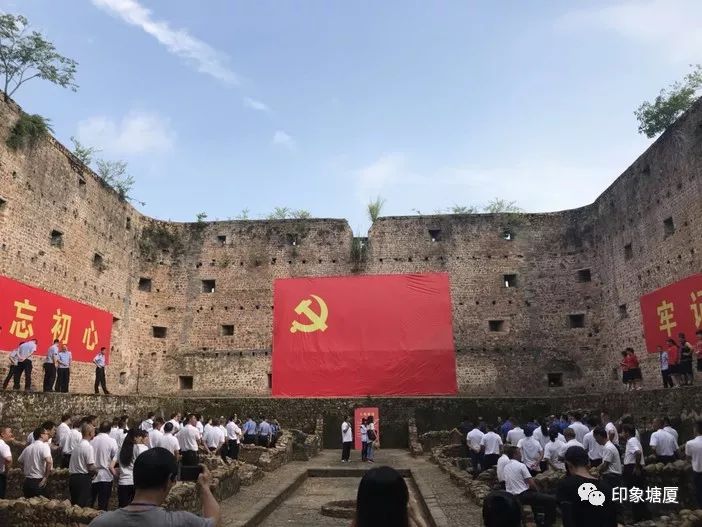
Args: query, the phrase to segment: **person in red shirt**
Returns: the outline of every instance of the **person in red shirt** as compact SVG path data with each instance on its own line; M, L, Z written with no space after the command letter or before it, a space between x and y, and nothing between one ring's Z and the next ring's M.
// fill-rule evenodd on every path
M674 388L680 387L680 358L679 347L673 338L669 338L666 342L669 366L669 372L674 384Z
M623 358L621 362L620 361L620 366L622 370L622 382L627 386L627 391L631 390L632 386L631 379L631 375L629 372L629 367L628 354L626 350L621 352Z
M626 348L627 355L624 360L627 364L629 375L629 377L632 387L631 389L637 390L641 390L642 376L640 368L638 359L634 352L633 348Z

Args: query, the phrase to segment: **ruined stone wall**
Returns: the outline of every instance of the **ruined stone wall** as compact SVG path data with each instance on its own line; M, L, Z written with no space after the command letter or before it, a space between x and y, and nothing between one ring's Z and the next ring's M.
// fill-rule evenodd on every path
M625 346L632 346L640 357L645 387L661 386L658 355L645 352L639 300L640 296L702 270L702 223L699 212L702 201L702 99L673 125L616 180L590 207L590 215L595 219L597 256L592 275L601 296L603 316L599 329L605 359L601 364L602 376L614 380L616 375L613 371L621 359L620 352ZM692 343L695 335L687 335ZM673 330L671 334L674 338L678 332ZM629 244L632 252L627 254Z
M346 220L324 219L174 223L145 218L103 184L53 139L42 141L32 150L10 152L4 142L18 112L15 106L0 106L0 273L113 312L115 319L107 386L116 393L270 396L270 376L274 279L287 277L444 271L450 274L458 383L460 394L557 394L566 390L621 390L615 370L620 349L627 345L643 350L638 296L699 270L699 237L702 224L694 214L700 199L700 103L672 127L592 205L574 210L544 214L447 215L379 218L372 227L366 240L354 239ZM93 367L77 364L72 373L72 391L92 392ZM655 357L642 357L648 386L657 385ZM63 233L63 247L49 243L52 229ZM94 252L103 255L107 268L98 270L93 263ZM668 235L662 222L672 216L676 232ZM624 255L626 244L632 243L632 259Z

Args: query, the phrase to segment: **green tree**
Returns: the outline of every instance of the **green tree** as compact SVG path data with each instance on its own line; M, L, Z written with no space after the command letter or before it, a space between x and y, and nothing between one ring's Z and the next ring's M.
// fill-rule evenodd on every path
M87 166L90 166L92 163L94 154L100 152L101 150L94 147L87 147L82 144L79 140L72 136L70 139L74 146L73 149L73 153L81 162Z
M299 219L306 219L311 217L311 213L308 211L303 209L299 209L299 210L292 211L290 214L290 218Z
M77 66L77 62L59 54L52 43L48 41L37 31L28 32L29 21L21 15L3 14L0 17L0 73L4 78L4 98L5 102L25 83L34 78L40 78L76 92L78 86L73 82Z
M476 206L463 206L455 204L447 209L448 213L453 214L475 214L479 212Z
M672 84L666 89L662 89L653 102L645 101L633 112L639 122L639 133L645 134L648 138L652 138L661 133L686 111L691 107L698 97L698 93L702 86L702 65L690 65L694 69L684 77L682 81L678 81Z
M196 214L196 222L199 223L203 223L208 216L207 213L203 212L200 212Z
M108 161L100 159L96 161L96 170L97 174L104 182L117 191L121 199L126 199L131 200L133 199L129 194L135 182L134 178L127 173L127 163L123 161Z
M275 220L284 219L288 218L288 215L293 211L287 207L275 207L272 213L268 214L266 218L270 220Z
M510 201L500 198L495 198L483 207L483 212L488 213L519 213L524 211L522 209L516 205L516 201Z
M386 201L385 199L379 196L374 200L370 201L367 206L367 213L372 224L378 219Z
M16 150L24 148L28 146L31 148L35 146L38 141L53 131L50 124L50 120L36 114L31 115L24 112L21 112L19 117L11 130L6 142L9 148Z

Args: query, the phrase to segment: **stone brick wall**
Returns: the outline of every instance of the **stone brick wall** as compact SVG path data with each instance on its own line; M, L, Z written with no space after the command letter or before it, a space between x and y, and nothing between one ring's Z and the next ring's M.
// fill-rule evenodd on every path
M694 213L700 201L702 162L701 102L667 131L591 205L574 210L541 214L500 214L387 217L373 223L364 251L356 251L351 230L345 220L325 219L175 223L146 218L121 199L54 139L43 141L31 151L9 152L4 141L17 115L17 106L0 103L0 266L2 274L111 311L115 320L107 386L116 393L269 396L274 280L283 277L444 271L450 273L458 384L461 395L558 394L570 389L622 390L615 371L620 349L628 345L643 351L638 296L699 270L701 222ZM93 367L77 363L72 374L73 391L92 392ZM658 385L655 357L641 353L646 386ZM63 247L53 247L49 241L52 228L64 233ZM106 270L95 269L91 258L96 251L105 257ZM568 315L584 315L583 328L571 328ZM666 235L662 220L674 219L675 233ZM503 320L500 331L490 331L490 320ZM631 243L633 257L625 257L624 246ZM154 328L165 328L165 335L154 334Z

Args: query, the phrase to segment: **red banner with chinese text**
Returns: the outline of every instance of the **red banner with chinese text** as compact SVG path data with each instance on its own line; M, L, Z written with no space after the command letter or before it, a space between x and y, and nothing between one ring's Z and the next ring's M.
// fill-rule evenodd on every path
M373 415L374 423L374 427L376 435L376 440L380 441L380 432L379 411L377 407L364 407L354 409L354 422L353 424L355 429L354 434L354 450L362 450L361 434L360 429L362 419Z
M655 352L658 345L666 347L665 341L669 338L674 338L677 343L679 333L684 333L688 342L694 343L696 330L702 329L702 274L696 274L640 297L640 304L647 351L651 353Z
M37 355L45 356L54 339L58 339L72 352L73 361L91 362L101 347L106 347L106 360L109 360L110 343L113 318L111 313L46 291L0 275L0 350L13 350L22 342L33 338L37 338Z
M274 396L299 397L390 395L454 395L457 391L449 279L446 273L426 274L322 277L275 280L274 287L274 313L272 375L272 392Z

